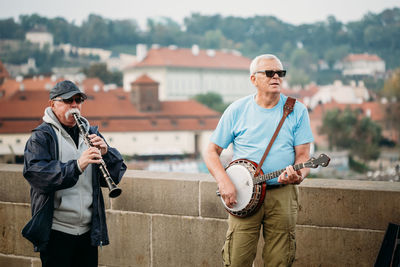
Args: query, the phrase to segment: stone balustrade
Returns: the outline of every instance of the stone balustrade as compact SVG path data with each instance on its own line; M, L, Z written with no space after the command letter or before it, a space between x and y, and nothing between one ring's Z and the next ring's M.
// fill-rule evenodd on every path
M123 191L122 195L115 199L106 198L107 218L111 245L99 249L99 265L104 266L194 266L209 267L222 266L221 249L227 227L227 214L215 193L216 185L212 177L206 174L168 173L128 170L120 186ZM386 229L389 222L400 224L400 183L327 179L308 179L299 186L299 215L297 225L297 250L295 266L373 266ZM34 253L32 245L20 235L21 230L30 217L29 185L23 177L21 165L0 164L0 266L41 266L38 253ZM259 252L254 266L263 266ZM107 196L107 188L102 192Z

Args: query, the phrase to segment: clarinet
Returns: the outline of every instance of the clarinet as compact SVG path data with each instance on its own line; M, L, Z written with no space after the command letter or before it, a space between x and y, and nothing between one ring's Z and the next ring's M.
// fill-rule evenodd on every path
M98 165L107 184L107 186L109 190L109 197L112 198L118 197L122 192L123 191L119 188L117 186L112 179L108 171L105 163L103 159L101 159L101 163L98 164ZM78 126L80 133L84 136L84 140L86 144L90 147L94 147L91 141L90 140L88 132L85 131L83 124L80 119L80 115L79 112L73 112L72 114Z

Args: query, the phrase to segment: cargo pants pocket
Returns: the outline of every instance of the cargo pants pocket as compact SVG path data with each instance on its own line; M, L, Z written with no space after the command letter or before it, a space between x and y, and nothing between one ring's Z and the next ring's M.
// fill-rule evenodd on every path
M226 235L226 239L221 252L222 252L222 257L224 265L225 266L229 266L231 265L232 241L233 234L233 230L228 230L227 234Z

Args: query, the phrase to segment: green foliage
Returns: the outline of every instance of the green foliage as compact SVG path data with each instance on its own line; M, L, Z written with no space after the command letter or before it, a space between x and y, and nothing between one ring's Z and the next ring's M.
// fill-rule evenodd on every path
M64 56L64 53L61 51L55 51L51 53L49 52L48 47L45 46L45 49L41 50L38 49L33 51L31 55L35 60L38 70L38 74L49 73L51 73L52 69L51 71L52 66L57 66L62 64Z
M34 52L37 49L31 46L31 44L27 42L21 42L19 46L15 48L11 47L8 47L1 51L0 55L0 59L4 62L6 62L12 64L22 64L26 63L28 59Z
M21 26L14 22L14 19L10 18L11 19L0 20L0 39L18 39L23 40L25 36L24 37L24 32Z
M378 159L380 154L380 149L379 145L382 139L381 128L380 126L367 117L362 117L357 123L354 128L354 137L353 135L354 140L350 147L351 147L351 152L356 155L360 158L365 161Z
M353 156L349 156L349 165L350 169L356 172L361 173L366 173L369 169L367 165L358 161L353 158Z
M342 78L342 76L341 71L335 70L320 70L316 76L315 80L317 85L326 85L331 84L336 80L341 80Z
M329 66L330 69L333 69L335 63L340 60L342 59L349 54L351 50L349 46L350 45L341 45L337 46L334 46L330 48L329 48L324 52L323 57Z
M210 108L215 110L221 113L225 110L228 105L229 104L224 103L222 98L220 94L213 92L209 92L205 94L198 94L194 96L194 100L195 100L205 105Z
M378 92L382 91L382 90L384 86L384 81L382 78L378 78L376 79L372 77L365 77L363 80L365 87L373 91Z
M400 67L393 72L393 74L384 84L383 94L390 100L386 108L386 120L388 125L399 132L400 132L400 115L399 117L400 111ZM400 135L399 137L398 144L400 144Z
M384 93L386 96L391 98L394 97L398 100L396 101L400 101L400 68L396 69L388 80L387 79L384 85Z
M165 17L159 20L151 19L147 19L147 26L149 30L148 33L148 38L151 43L156 43L165 46L172 44L177 44L176 40L178 39L181 34L180 25L171 19Z
M358 114L348 108L343 111L336 109L326 112L323 118L323 124L319 133L328 135L328 139L331 150L334 147L345 149L349 148L352 143L353 133L353 127L357 121Z
M367 117L362 117L359 110L351 110L349 107L343 110L336 109L326 112L323 118L323 123L320 129L320 134L327 134L330 148L349 149L351 154L365 161L377 159L380 153L380 149L379 145L382 139L381 128L380 126Z
M83 69L83 73L88 77L96 77L100 79L106 84L111 84L111 83L115 84L119 86L122 86L122 73L117 71L118 72L111 72L107 70L107 65L102 63L98 63L96 64L92 64L89 68L85 68Z
M149 19L145 30L141 30L135 20L110 20L95 14L90 14L80 27L59 17L50 19L35 14L20 16L18 23L11 19L0 20L0 38L23 39L26 32L36 27L43 26L54 35L54 44L65 43L83 47L97 47L116 50L115 52L129 51L134 53L134 46L139 43L151 44L155 43L165 46L174 44L183 47L190 47L194 44L198 44L204 49L215 49L230 48L239 50L243 55L252 58L258 54L270 53L278 55L283 61L289 73L293 73L292 85L303 85L308 81L319 81L326 83L333 79L334 74L321 73L318 69L317 62L322 59L329 65L329 71L333 71L334 64L349 53L374 53L384 59L389 70L400 66L400 43L398 39L400 31L400 8L386 9L378 14L368 13L360 20L344 24L331 15L324 20L312 24L292 25L284 22L273 16L236 17L232 16L224 17L220 15L202 15L198 13L194 13L186 17L182 25L168 17ZM302 79L298 78L301 73L306 73L308 77ZM375 88L379 86L372 83L371 86Z
M295 68L297 69L292 69L288 77L289 82L290 86L294 86L299 85L303 87L310 83L310 77L304 70L300 68Z
M213 49L218 49L222 47L229 48L230 44L228 43L230 43L224 36L220 30L210 30L205 33L204 38L201 42L200 45L203 47L205 47Z

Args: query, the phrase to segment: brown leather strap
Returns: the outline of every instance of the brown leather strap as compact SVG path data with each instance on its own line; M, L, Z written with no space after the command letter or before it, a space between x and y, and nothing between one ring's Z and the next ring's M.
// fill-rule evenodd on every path
M296 100L295 98L289 97L288 97L285 103L283 110L283 115L268 145L260 162L257 167L254 177L258 176L260 173L261 168L272 146L272 145L276 138L287 116L293 111Z

